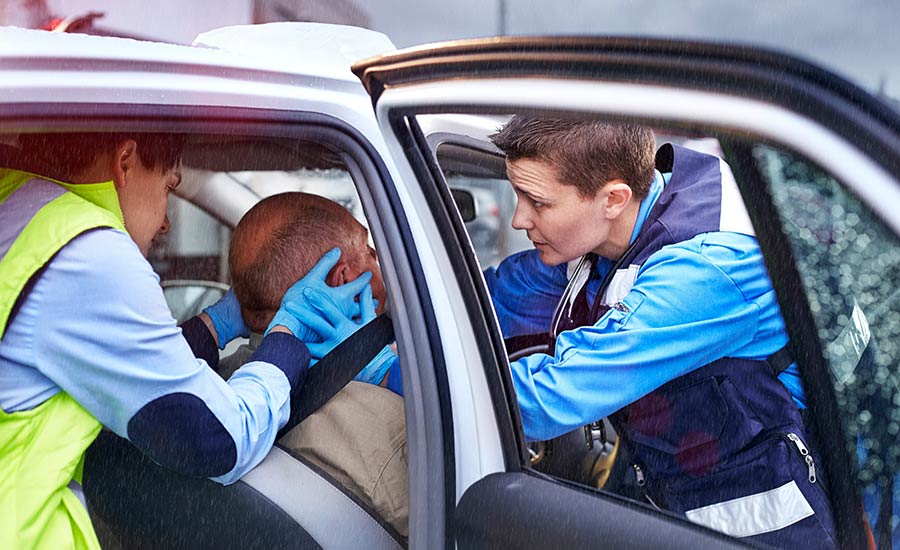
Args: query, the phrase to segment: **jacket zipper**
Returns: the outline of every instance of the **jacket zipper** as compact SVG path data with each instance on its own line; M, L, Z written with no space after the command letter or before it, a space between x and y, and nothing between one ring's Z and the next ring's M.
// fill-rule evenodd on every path
M639 464L634 463L632 467L636 475L637 485L641 488L641 492L646 500L657 510L662 511L662 508L658 506L654 500L650 496L647 491L645 487L646 483L646 479L642 469Z
M786 437L792 443L806 463L808 468L808 481L811 483L816 483L817 478L814 460L808 449L800 438L796 433L791 432L784 434Z
M640 487L645 487L646 481L643 472L641 468L638 464L633 464L632 466L635 472L637 480L637 485Z

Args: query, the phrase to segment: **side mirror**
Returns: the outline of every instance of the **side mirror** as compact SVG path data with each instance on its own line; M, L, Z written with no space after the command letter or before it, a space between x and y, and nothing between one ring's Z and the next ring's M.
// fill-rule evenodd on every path
M474 195L470 191L459 188L450 188L451 194L464 222L470 222L476 219L477 214Z

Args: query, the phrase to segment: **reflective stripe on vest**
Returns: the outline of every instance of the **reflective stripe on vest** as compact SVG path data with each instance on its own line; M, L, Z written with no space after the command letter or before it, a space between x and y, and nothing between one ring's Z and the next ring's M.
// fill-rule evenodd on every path
M100 431L101 424L65 392L60 392L35 408L8 414L0 410L0 548L100 548L87 511L68 486L72 480L80 481L84 452ZM0 344L15 303L31 278L62 248L79 234L94 228L109 227L126 231L113 182L82 185L68 185L13 170L0 169L0 319Z

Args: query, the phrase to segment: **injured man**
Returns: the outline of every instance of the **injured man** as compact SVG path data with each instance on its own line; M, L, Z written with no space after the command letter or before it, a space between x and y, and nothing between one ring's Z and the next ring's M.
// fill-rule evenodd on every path
M220 361L218 371L226 379L250 358L276 314L285 294L292 285L315 269L326 270L325 284L336 287L372 274L369 283L377 313L382 313L386 303L386 294L375 252L368 244L368 232L350 213L337 203L316 195L292 192L266 198L253 207L240 221L233 234L228 260L234 292L241 307L242 317L251 331L250 342ZM279 443L333 477L404 537L408 538L408 503L407 448L403 398L381 385L387 384L386 370L371 364L323 406L282 437ZM318 336L309 330L310 349L314 348ZM318 262L332 248L340 248L340 256L335 252Z

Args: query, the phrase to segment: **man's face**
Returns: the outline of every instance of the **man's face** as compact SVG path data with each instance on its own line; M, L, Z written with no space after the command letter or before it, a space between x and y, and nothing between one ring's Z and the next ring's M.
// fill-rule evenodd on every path
M181 183L181 170L179 165L167 170L146 168L138 159L124 175L125 183L117 188L120 205L123 213L126 229L146 258L153 240L159 235L168 231L170 224L166 214L169 192Z
M507 172L517 197L517 205L512 221L512 228L524 230L538 251L542 262L548 265L556 265L570 261L590 252L600 250L608 238L611 227L610 222L603 213L606 202L606 195L603 188L592 198L583 198L575 186L562 183L551 165L534 159L524 158L511 162L507 161Z

